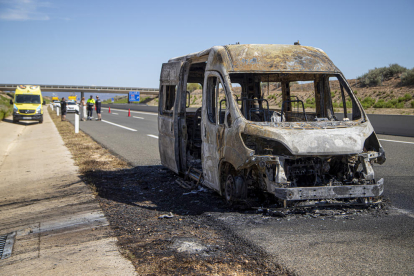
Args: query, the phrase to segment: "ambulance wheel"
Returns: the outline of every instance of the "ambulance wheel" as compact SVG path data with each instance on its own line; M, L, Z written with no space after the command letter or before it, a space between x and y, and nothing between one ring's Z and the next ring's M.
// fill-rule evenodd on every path
M13 117L13 123L18 123L20 121L18 120Z

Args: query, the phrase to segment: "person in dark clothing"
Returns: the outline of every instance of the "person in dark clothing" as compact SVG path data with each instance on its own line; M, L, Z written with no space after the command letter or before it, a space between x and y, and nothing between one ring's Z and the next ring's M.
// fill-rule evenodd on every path
M100 96L96 96L96 100L95 103L96 107L96 111L98 118L95 120L99 121L97 120L101 121L101 101L99 97Z
M93 112L93 108L95 104L95 100L94 100L92 95L90 95L90 99L87 100L87 104L88 118L86 119L91 120L92 120Z
M67 104L65 99L66 98L62 97L62 100L60 104L61 104L61 121L66 121Z

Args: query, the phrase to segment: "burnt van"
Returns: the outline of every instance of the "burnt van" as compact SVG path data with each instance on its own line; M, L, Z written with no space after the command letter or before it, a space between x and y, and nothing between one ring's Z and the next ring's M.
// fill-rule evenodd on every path
M216 46L203 51L171 59L161 67L158 119L160 159L163 165L178 174L217 191L229 202L244 200L252 189L272 194L285 203L291 201L334 199L338 200L361 199L367 200L380 196L383 192L383 179L376 181L372 163L385 163L385 153L365 112L342 73L321 49L299 45L238 45ZM196 109L189 106L191 94L186 90L189 83L201 84L202 90L202 105ZM295 91L294 86L300 87L307 91ZM269 90L277 92L270 94Z

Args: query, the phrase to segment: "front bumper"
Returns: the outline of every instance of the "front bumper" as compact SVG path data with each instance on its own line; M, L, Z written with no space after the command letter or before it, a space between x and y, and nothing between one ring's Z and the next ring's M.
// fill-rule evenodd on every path
M290 188L278 188L274 186L273 192L276 197L285 200L299 200L322 199L329 199L350 198L371 197L375 197L379 196L383 193L384 187L383 179L380 179L377 184L363 185L355 185L333 186L300 187Z
M43 116L42 114L29 115L13 114L13 118L16 120L40 120L44 117Z

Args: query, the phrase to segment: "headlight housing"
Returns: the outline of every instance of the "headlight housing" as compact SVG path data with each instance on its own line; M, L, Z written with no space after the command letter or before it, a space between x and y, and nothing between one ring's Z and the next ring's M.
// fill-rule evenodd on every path
M39 105L36 110L36 114L41 114L41 105Z
M16 105L14 103L13 108L13 112L16 113L18 112L18 109Z
M285 145L278 141L257 136L254 136L243 133L241 133L241 137L246 147L252 150L254 150L256 155L280 155L291 156L293 155L290 151Z

